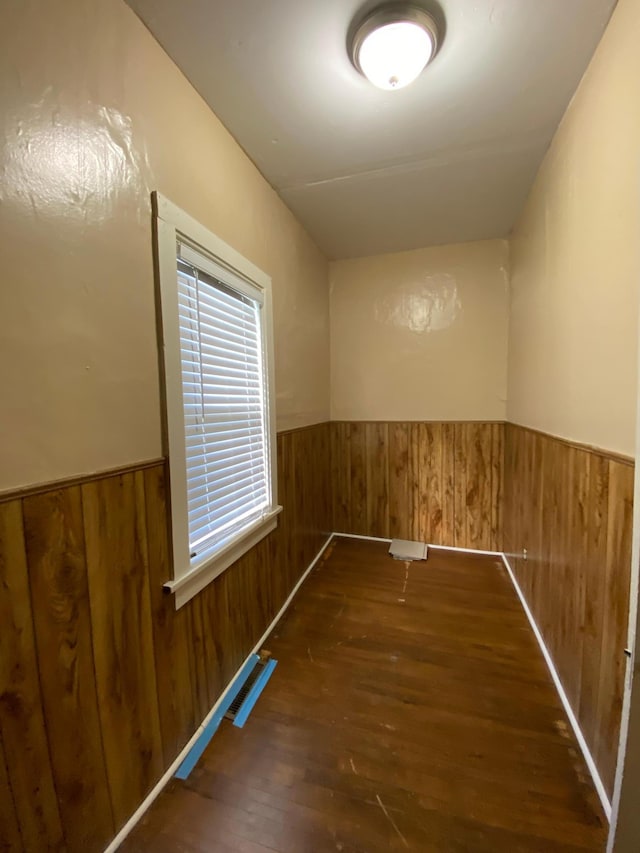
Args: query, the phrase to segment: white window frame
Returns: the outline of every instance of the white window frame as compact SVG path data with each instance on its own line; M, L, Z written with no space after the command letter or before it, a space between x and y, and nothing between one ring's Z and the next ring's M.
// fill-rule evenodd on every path
M159 321L159 334L164 376L165 443L169 458L170 496L172 531L173 579L164 584L164 589L174 593L176 610L182 606L277 526L277 516L282 509L277 503L276 445L271 279L234 249L159 193L154 192L152 196L156 242L155 247L160 304ZM271 497L269 509L261 518L250 524L212 556L190 558L187 501L187 480L185 430L179 324L177 242L181 237L207 255L230 273L230 280L238 276L262 293L261 308L265 382L264 395L266 413L267 477Z

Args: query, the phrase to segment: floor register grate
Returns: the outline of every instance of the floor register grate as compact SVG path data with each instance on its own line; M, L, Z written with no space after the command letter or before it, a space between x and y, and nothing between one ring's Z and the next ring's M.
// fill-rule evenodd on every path
M246 661L214 711L203 726L199 736L178 768L175 774L176 778L183 780L187 778L204 752L208 744L224 718L230 719L235 727L243 727L277 664L268 651L262 650L259 655L253 654Z
M255 666L248 675L238 694L225 714L225 719L234 720L254 686L267 666L268 660L262 659L257 662Z

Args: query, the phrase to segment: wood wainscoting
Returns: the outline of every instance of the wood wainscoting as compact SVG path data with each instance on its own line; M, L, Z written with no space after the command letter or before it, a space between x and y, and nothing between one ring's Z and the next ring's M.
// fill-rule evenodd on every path
M276 530L176 613L172 597L162 593L162 583L170 577L166 476L164 462L2 498L0 509L0 848L19 851L99 851L113 838L187 742L323 544L330 527L330 431L327 423L278 435L279 502L285 507Z
M334 531L386 538L405 538L426 541L434 544L488 550L502 550L501 514L502 500L504 424L499 422L332 422L331 427L333 506Z
M633 461L508 423L505 432L505 481L504 526L505 551L546 644L610 798L613 790L624 684L626 636L629 604L634 476Z

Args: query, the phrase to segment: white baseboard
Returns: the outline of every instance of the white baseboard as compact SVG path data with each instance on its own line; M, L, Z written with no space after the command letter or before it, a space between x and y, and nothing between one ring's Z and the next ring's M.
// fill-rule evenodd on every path
M264 642L288 608L300 587L319 560L334 537L333 533L329 535L316 556L301 576L276 616L240 666L216 702L188 742L130 818L106 848L104 853L114 853L134 828L173 776L186 757L208 723L224 700L226 695L233 684L238 674L252 655L257 653L262 647Z
M428 544L429 549L449 551L464 553L499 557L497 558L502 558L503 554L499 551L483 550L459 547L438 545Z
M392 541L391 539L354 534L350 534L341 532L334 532L331 536L342 538L346 538L362 540L389 543Z
M563 706L571 725L589 770L607 818L611 821L611 805L594 761L564 689L549 652L508 560L506 555L501 553L502 559L536 638Z
M435 545L428 542L428 549L449 551L473 554L492 556L502 558L502 552L458 547L451 546ZM393 540L389 538L385 538L339 532L334 532L332 536L337 537L388 543Z

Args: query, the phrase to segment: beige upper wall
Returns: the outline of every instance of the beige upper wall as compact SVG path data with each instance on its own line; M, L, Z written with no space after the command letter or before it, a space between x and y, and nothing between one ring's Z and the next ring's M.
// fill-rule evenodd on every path
M508 291L507 286L507 242L497 240L437 247L332 263L330 268L331 290L331 416L339 420L501 420L505 418Z
M620 0L609 26L565 116L540 171L511 242L512 293L510 314L508 420L554 434L630 455L634 453L637 380L638 287L640 283L640 25L640 0Z
M23 0L4 5L0 55L0 109L2 128L0 159L0 233L3 281L0 291L0 490L109 468L160 456L162 449L151 239L150 192L156 188L273 277L278 429L325 421L329 412L329 351L327 263L305 232L142 24L121 0Z

